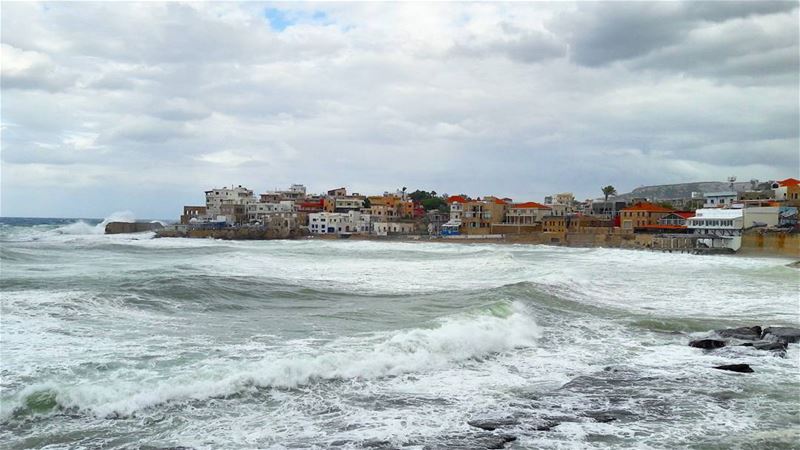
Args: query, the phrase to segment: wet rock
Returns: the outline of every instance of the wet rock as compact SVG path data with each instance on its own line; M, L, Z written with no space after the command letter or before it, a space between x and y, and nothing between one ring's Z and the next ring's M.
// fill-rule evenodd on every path
M747 364L732 364L730 365L724 365L712 367L715 369L743 373L752 373L755 371Z
M596 421L602 423L606 423L619 420L623 421L630 418L635 417L635 414L629 411L621 410L606 410L602 411L593 411L585 412L583 415Z
M487 434L483 435L480 435L475 438L473 444L480 448L493 449L503 449L507 443L515 441L517 439L516 436L504 434L495 435L491 434Z
M788 346L787 342L783 341L756 341L752 343L752 347L758 350L773 351L785 351Z
M724 347L727 343L725 341L712 339L701 339L699 340L694 340L689 343L689 346L697 348L706 349L715 349Z
M471 420L467 422L471 426L482 429L488 431L493 431L499 428L516 425L518 424L518 420L513 418L500 418L498 419L481 419Z
M769 327L763 330L760 338L764 340L783 341L789 343L796 343L800 342L800 329L791 327Z
M535 431L549 431L556 427L556 426L560 425L560 422L554 421L547 421L535 425L531 428Z
M442 437L441 441L433 444L428 444L423 446L423 450L466 449L474 450L483 449L503 449L507 443L517 440L516 436L508 434L499 434L482 432L477 434L459 435L455 435Z
M721 337L745 340L757 340L761 338L762 332L762 328L759 326L755 326L751 327L743 327L728 329L715 330L715 333Z
M389 441L381 440L369 440L361 443L361 446L365 448L386 449L393 449L398 448Z

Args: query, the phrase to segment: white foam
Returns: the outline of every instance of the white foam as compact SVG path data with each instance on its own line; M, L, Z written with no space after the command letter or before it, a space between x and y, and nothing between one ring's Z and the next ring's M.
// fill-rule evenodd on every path
M181 374L167 378L150 378L150 371L142 372L143 377L111 382L107 380L71 385L60 385L49 382L27 387L16 396L16 406L27 396L43 390L55 391L57 402L63 407L87 410L99 416L114 414L129 415L136 411L166 402L223 396L259 387L291 388L319 380L372 379L414 372L428 372L442 369L466 360L533 345L539 333L532 317L518 303L508 309L442 320L438 327L427 329L420 328L362 338L339 339L317 351L296 355L296 348L283 348L286 353L269 355L260 361L233 366L228 362L217 365L204 361L202 366L185 368ZM10 414L14 408L4 410L4 415Z
M111 222L125 222L130 223L135 222L135 215L130 211L118 211L111 214L98 224L97 225L93 225L81 220L71 224L60 227L54 230L55 233L69 235L91 235L104 234L106 225Z

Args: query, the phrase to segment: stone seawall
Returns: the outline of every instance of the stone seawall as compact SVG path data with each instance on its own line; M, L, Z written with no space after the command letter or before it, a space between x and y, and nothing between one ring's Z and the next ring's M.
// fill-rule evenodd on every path
M105 228L105 234L118 234L135 233L151 231L155 231L163 228L163 224L156 222L151 223L149 222L109 222Z
M299 230L293 230L289 232L271 229L262 229L237 228L233 229L197 229L184 231L180 231L171 229L162 229L157 232L156 237L204 238L209 238L227 240L261 240L290 239L302 237L304 234Z
M800 258L800 234L795 233L777 232L769 232L754 231L745 233L742 238L742 246L738 253L748 255L786 256L791 257Z

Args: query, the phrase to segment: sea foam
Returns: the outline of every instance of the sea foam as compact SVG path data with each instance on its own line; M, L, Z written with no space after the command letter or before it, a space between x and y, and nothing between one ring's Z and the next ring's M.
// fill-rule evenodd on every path
M137 380L91 382L77 385L60 385L56 382L41 383L23 389L8 410L3 411L3 421L12 415L44 413L61 409L85 411L100 417L129 416L140 410L167 402L198 400L227 396L260 388L291 388L319 381L342 380L366 380L409 373L438 370L476 358L484 358L493 354L534 345L540 331L525 307L517 303L495 305L475 313L442 319L436 328L418 328L362 338L341 338L312 353L296 355L270 355L259 361L241 365L201 367L171 378L149 379L147 371Z

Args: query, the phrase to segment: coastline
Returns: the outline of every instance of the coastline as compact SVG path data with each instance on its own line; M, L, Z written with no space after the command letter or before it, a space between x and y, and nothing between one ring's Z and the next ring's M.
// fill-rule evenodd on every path
M353 234L345 239L335 235L272 236L263 236L259 234L251 233L240 235L228 232L213 236L206 233L199 235L178 235L160 230L156 234L156 238L179 238L233 240L323 240L328 241L349 240L383 242L398 242L464 244L533 245L542 245L556 247L583 248L600 248L648 251L658 253L680 253L691 254L691 252L678 250L672 251L648 247L641 239L620 239L615 242L606 240L601 243L587 242L586 236L607 236L583 233L570 234L558 243L550 242L535 234L517 235L508 235L500 237L485 237L457 238L435 237L423 235L402 235L382 236L358 234ZM759 247L747 246L736 252L722 255L737 257L758 257L777 258L790 261L800 261L800 248L789 249L766 246ZM578 239L569 239L577 235Z

